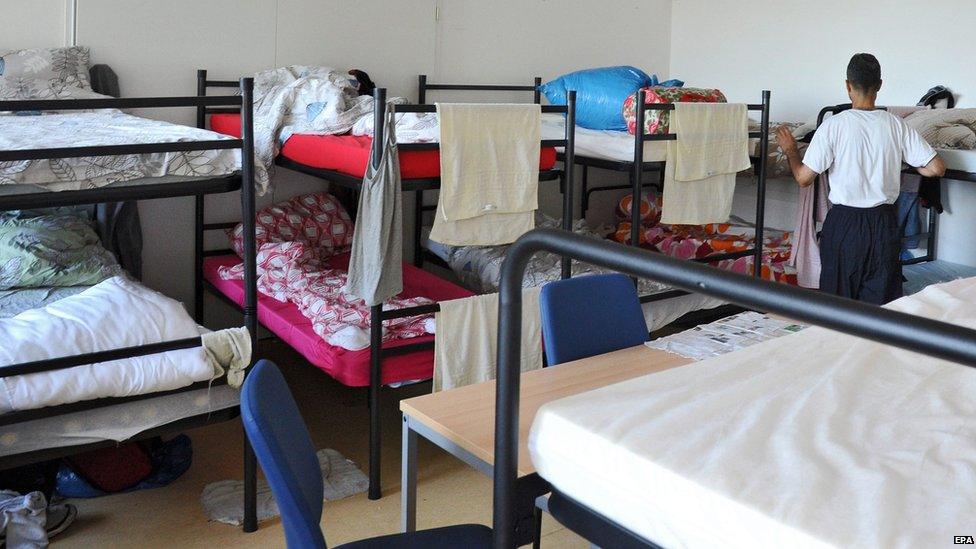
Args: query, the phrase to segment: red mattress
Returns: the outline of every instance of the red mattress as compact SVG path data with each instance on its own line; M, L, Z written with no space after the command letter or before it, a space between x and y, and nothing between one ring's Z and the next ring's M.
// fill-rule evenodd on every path
M370 349L352 351L330 345L314 332L310 321L291 303L284 303L259 293L258 300L258 319L264 326L305 357L308 361L345 385L358 387L369 385ZM404 297L422 296L438 301L468 297L474 295L467 290L411 265L403 264ZM433 368L433 350L426 350L384 358L381 379L383 384L432 378ZM219 267L236 265L242 260L234 255L207 257L204 263L204 277L223 294L239 305L243 303L243 282L238 280L222 280L218 273ZM392 348L408 344L433 341L434 335L384 342L384 348ZM328 265L345 269L348 265L349 253L331 258Z
M315 135L295 134L286 141L281 150L281 156L304 165L322 169L336 171L356 177L363 177L370 153L372 138L365 136L341 135ZM425 150L423 151L402 151L399 156L402 179L412 179L435 178L440 176L439 150ZM212 114L210 122L211 129L216 132L240 138L240 114ZM555 148L543 148L540 157L540 170L549 170L554 166L556 158Z

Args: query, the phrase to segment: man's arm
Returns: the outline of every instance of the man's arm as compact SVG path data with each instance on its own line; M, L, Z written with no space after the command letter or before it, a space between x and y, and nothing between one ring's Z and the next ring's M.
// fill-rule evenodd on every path
M927 177L943 177L946 171L946 167L944 162L940 156L937 153L925 166L917 168L916 169L920 175Z
M786 155L793 175L800 187L806 187L812 184L818 175L817 173L803 163L798 152L797 143L790 130L786 126L782 126L777 129L777 140L780 147Z

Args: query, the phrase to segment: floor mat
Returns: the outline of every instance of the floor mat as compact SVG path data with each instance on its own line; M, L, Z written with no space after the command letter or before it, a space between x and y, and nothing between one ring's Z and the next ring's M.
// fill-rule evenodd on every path
M341 499L366 491L368 487L368 477L358 469L354 463L333 449L324 449L317 452L324 482L323 499L329 501ZM209 484L205 487L201 496L201 503L209 520L235 525L241 525L243 521L243 480L224 480ZM279 511L267 483L264 479L259 479L257 487L257 517L259 521L278 516Z

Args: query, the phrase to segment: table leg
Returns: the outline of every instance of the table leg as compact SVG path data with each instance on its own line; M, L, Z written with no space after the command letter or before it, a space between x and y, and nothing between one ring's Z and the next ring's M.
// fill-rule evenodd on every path
M417 433L410 426L408 418L405 414L403 417L402 436L401 485L401 532L412 532L416 530L416 502L417 480L417 446L418 440Z

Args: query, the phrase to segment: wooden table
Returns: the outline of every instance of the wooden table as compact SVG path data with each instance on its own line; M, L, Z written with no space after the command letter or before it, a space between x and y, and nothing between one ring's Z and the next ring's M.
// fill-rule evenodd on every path
M417 436L422 436L471 466L489 476L493 475L495 381L402 400L400 406L403 416L401 507L401 527L404 532L414 531L416 526L417 465L416 460ZM535 472L527 447L528 434L538 409L549 402L637 377L688 364L691 360L678 355L640 345L630 348L522 374L520 396L518 473L521 478Z

